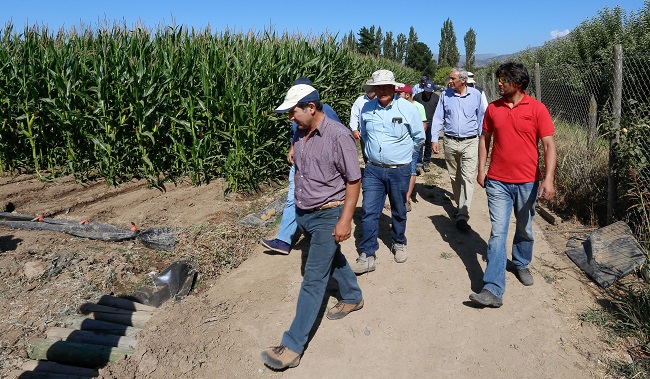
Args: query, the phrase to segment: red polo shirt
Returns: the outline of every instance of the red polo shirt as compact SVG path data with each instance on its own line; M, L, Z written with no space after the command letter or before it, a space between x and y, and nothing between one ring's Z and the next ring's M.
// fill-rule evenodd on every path
M538 144L540 139L554 134L554 128L551 117L546 107L540 102L526 94L522 100L511 109L502 97L488 105L484 118L483 131L491 133L493 144L489 167L487 174L489 178L509 183L523 183L541 180Z

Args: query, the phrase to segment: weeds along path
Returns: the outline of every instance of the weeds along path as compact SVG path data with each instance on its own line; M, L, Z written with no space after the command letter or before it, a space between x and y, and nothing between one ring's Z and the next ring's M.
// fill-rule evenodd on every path
M496 309L478 309L471 306L467 295L480 289L485 263L482 259L490 229L485 192L476 188L470 222L473 228L469 234L459 234L449 217L452 211L447 173L437 166L430 175L438 175L438 187L426 185L426 177L418 177L417 200L408 216L408 261L402 264L395 263L390 253L389 213L385 211L380 221L380 248L375 272L358 277L366 301L363 309L337 321L320 319L299 366L280 373L272 371L262 364L259 355L264 348L277 344L292 321L301 280L301 265L309 244L303 238L289 256L269 255L259 245L252 256L236 269L209 283L209 289L197 292L181 302L167 304L152 318L139 338L138 353L100 371L104 378L248 377L317 378L321 377L412 378L604 378L604 368L597 362L608 354L595 327L580 323L579 314L594 306L591 287L563 253L547 243L542 232L544 221L537 217L535 255L532 267L535 283L532 287L524 287L509 273L503 307ZM360 201L354 220L355 236L343 244L343 251L350 262L356 258L355 243L360 236ZM323 312L337 302L333 296L324 302ZM266 234L272 235L277 231L271 227ZM437 157L436 163L442 167L445 163Z

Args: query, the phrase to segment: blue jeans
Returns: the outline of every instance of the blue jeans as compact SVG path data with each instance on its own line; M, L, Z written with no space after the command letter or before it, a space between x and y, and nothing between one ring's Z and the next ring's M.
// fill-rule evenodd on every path
M295 183L294 179L295 173L295 168L292 164L289 175L289 189L287 195L287 199L283 213L278 233L276 238L290 245L291 245L297 228L296 219L296 210L294 202L294 197Z
M362 189L363 193L361 222L362 232L362 238L358 248L359 253L364 253L368 256L374 256L379 247L378 240L379 219L387 195L390 202L392 218L391 227L391 236L393 243L406 244L407 242L405 234L407 217L406 204L406 194L408 190L411 174L411 165L407 164L397 168L382 168L368 163L365 168L362 181Z
M336 243L332 234L335 226L340 217L343 206L333 208L317 211L304 211L298 208L296 212L298 225L301 231L310 237L310 246L304 270L304 274L297 302L296 314L290 327L283 335L282 344L297 353L302 354L310 332L315 322L322 304L330 276L338 282L342 302L353 304L359 303L362 299L362 294L355 275L341 251L340 244Z
M534 242L532 224L537 196L539 182L532 182L517 184L503 182L487 178L486 187L489 213L492 227L487 250L487 265L483 279L484 285L483 289L487 289L501 299L505 291L507 254L506 249L506 242L512 209L514 208L516 223L516 228L513 240L512 251L512 261L516 269L523 269L527 268L532 259Z

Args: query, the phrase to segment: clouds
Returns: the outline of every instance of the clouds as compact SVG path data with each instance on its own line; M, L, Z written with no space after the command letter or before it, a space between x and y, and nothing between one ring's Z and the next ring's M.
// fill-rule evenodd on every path
M550 34L553 40L554 39L555 39L563 37L569 34L570 32L570 30L566 29L562 31L556 30L551 31Z

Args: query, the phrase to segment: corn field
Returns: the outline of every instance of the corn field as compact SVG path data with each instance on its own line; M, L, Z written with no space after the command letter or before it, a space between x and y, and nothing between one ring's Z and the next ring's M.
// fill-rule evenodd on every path
M134 179L146 179L151 186L163 188L165 183L188 179L197 185L222 177L229 184L228 191L250 191L287 173L286 154L290 129L287 117L273 112L294 80L301 75L310 78L324 100L336 110L342 120L346 120L352 103L361 92L361 86L374 70L382 68L393 70L399 81L417 82L418 73L385 60L358 55L342 47L331 34L318 37L282 34L269 31L257 33L212 32L208 29L197 30L173 26L160 26L154 31L145 27L128 28L123 24L105 22L100 26L50 32L46 26L26 26L20 34L9 22L0 33L0 175L31 172L44 179L73 174L79 181L102 179L113 186Z

